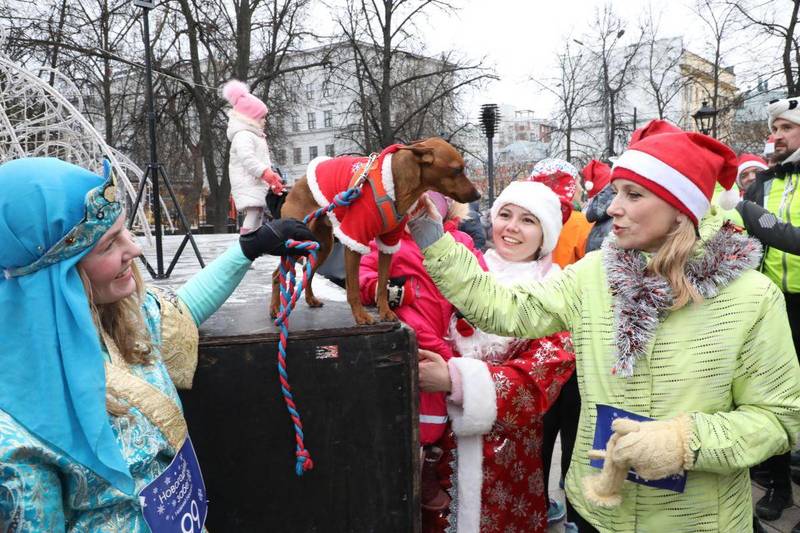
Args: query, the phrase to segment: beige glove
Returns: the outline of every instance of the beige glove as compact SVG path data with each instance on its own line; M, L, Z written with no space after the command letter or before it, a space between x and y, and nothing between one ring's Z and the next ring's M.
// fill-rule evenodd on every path
M603 459L604 463L601 473L584 477L582 481L584 494L589 502L599 507L615 507L621 504L622 499L620 494L623 483L628 475L629 465L620 464L610 459L616 447L620 436L614 432L609 440L605 450L589 450L589 459Z
M689 446L692 429L692 422L689 416L684 414L668 420L640 422L622 418L614 420L611 427L619 438L610 456L613 461L620 465L630 465L640 477L646 480L662 479L690 469L694 462L694 454Z

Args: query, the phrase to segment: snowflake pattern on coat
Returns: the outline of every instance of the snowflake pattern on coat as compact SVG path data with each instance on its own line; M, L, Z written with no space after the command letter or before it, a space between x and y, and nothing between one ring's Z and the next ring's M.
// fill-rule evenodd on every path
M548 337L529 341L527 348L516 353L513 358L499 364L489 364L489 370L494 380L497 397L497 418L492 430L483 437L483 485L481 491L480 533L505 533L509 532L542 533L547 531L546 504L541 453L542 443L542 416L551 405L574 370L574 357L571 339L566 331ZM457 441L452 431L448 431L441 443L445 452L437 469L442 485L457 502L457 492L455 470ZM452 508L439 514L423 511L423 531L427 533L456 531L456 509Z

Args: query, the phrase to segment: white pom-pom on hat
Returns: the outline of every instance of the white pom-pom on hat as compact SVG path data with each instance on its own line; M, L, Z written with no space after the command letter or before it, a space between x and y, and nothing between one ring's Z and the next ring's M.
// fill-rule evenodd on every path
M237 101L243 96L249 94L249 90L246 84L238 80L233 79L225 83L222 90L222 95L231 105L235 106Z
M594 189L594 183L591 181L585 181L584 184L584 189L588 192Z
M725 190L719 195L718 200L718 204L722 209L727 210L733 210L740 201L740 197L737 191L734 188Z

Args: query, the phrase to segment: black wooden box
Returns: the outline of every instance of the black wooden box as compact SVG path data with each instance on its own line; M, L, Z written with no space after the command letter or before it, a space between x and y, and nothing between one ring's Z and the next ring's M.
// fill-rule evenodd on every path
M412 332L396 322L356 327L347 304L328 301L322 309L308 309L303 301L291 316L287 363L289 379L305 430L305 443L316 466L301 477L295 475L294 434L279 386L277 366L277 331L267 319L264 301L254 304L224 307L201 327L200 359L192 390L181 393L190 432L202 467L209 500L208 528L211 533L244 532L419 532L419 463L417 361L415 340Z

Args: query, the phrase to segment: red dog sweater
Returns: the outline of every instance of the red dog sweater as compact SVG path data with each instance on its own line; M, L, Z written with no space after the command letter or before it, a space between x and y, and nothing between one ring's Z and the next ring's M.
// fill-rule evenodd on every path
M400 238L404 230L408 217L399 215L396 211L395 204L394 185L391 165L392 155L403 145L395 144L384 149L375 161L369 172L368 181L362 187L362 194L349 206L338 207L328 213L334 233L345 246L362 255L370 253L369 244L374 237L379 251L390 254L396 253L400 246ZM320 207L328 206L336 195L348 189L361 173L369 158L344 156L335 158L319 157L309 163L306 175L311 192Z

